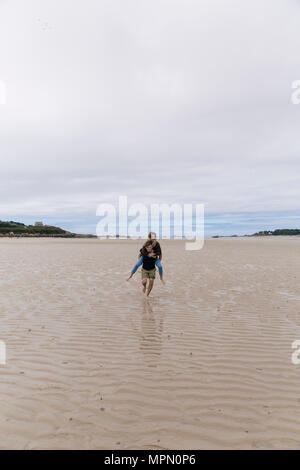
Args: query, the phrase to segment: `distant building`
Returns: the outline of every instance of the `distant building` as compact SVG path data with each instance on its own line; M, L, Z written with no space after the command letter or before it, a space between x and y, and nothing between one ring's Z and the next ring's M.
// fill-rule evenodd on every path
M43 226L43 222L41 221L36 221L35 224L36 228L37 227Z

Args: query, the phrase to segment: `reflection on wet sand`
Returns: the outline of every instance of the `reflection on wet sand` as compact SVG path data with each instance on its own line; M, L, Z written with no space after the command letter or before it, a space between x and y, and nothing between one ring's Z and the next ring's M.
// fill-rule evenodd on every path
M158 307L154 307L150 299L144 299L143 303L143 307L141 317L140 349L140 350L144 355L145 362L147 363L148 367L156 367L160 357L162 348L163 319L163 314L160 312Z

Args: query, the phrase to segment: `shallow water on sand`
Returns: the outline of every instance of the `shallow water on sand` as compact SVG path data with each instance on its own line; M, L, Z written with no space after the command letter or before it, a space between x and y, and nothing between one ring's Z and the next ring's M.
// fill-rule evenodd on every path
M1 266L0 339L6 342L8 364L0 366L0 414L1 448L166 449L225 448L300 448L300 366L291 364L292 342L300 338L299 277L300 244L288 240L244 239L222 239L206 240L204 249L198 252L186 252L182 241L162 241L166 286L162 286L157 276L151 297L147 300L141 291L139 271L128 284L124 280L137 257L139 242L114 240L0 239Z

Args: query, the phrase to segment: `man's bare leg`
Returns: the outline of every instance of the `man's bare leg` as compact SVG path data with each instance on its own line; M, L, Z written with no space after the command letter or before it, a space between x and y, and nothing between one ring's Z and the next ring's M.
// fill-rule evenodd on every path
M153 287L154 281L154 279L149 279L149 283L147 293L147 297L148 297Z
M143 291L144 294L146 291L147 282L147 278L143 278L145 279L142 279Z

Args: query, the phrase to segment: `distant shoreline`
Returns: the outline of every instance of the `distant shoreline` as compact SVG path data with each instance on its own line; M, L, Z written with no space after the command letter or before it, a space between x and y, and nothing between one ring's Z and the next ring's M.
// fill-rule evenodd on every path
M267 231L267 230L254 233L255 234L249 234L239 235L233 234L235 235L215 235L210 238L220 238L229 237L233 238L238 237L270 237L275 236L273 237L280 236L300 236L300 229L277 229L273 231Z
M35 235L27 234L16 234L12 235L6 234L0 234L0 239L3 238L23 238L21 239L28 238L60 238L69 239L94 238L99 238L95 235L83 234L73 234L69 235L57 234L33 234Z
M56 226L44 225L42 221L37 222L33 225L26 225L22 223L13 221L0 221L0 238L72 238L105 239L118 240L131 239L131 237L124 238L116 233L116 236L109 236L99 237L94 234L79 234L68 231ZM300 229L278 229L274 230L265 230L250 234L239 235L235 234L229 235L213 235L204 238L225 238L248 237L265 237L288 236L300 237ZM181 240L189 241L184 236ZM175 240L178 238L168 238L168 240ZM158 238L164 241L164 238Z
M44 225L42 221L37 222L33 225L26 225L22 223L13 221L0 221L0 237L15 238L43 238L47 237L54 238L96 238L96 235L88 234L79 234L73 233L56 226Z

